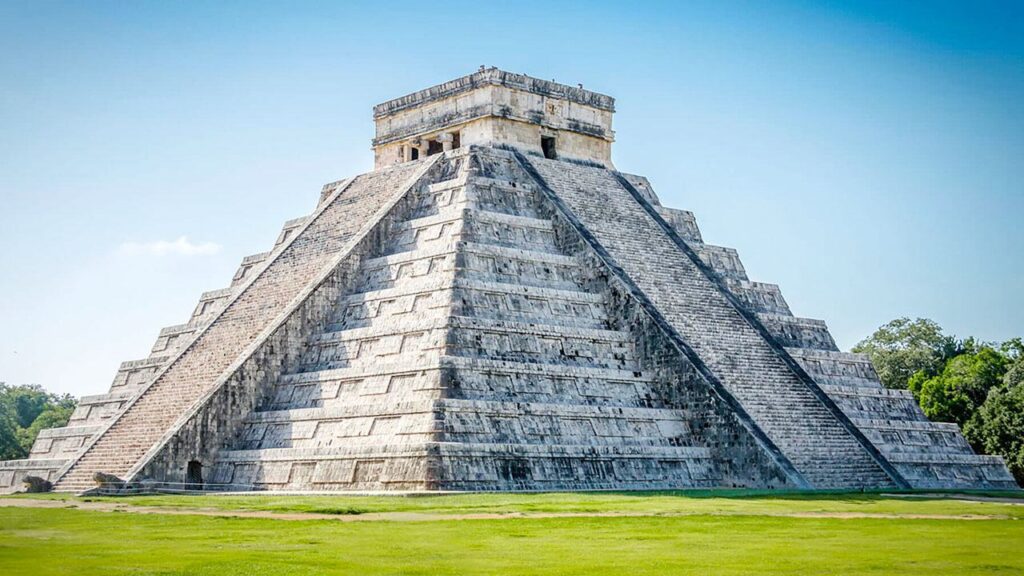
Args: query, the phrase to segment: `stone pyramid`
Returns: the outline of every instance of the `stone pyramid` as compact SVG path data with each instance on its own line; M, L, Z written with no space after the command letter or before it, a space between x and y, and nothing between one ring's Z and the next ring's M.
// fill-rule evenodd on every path
M115 475L138 486L219 490L531 490L744 487L819 489L906 488L1007 488L1016 486L1000 458L974 454L955 425L929 422L907 391L883 389L866 357L839 352L823 321L793 317L777 286L748 280L736 251L704 243L691 213L662 206L646 178L618 172L611 164L613 98L492 68L376 106L375 171L326 185L311 216L287 222L272 251L245 258L228 288L204 294L188 323L163 329L148 359L123 363L108 394L83 398L68 427L42 431L28 460L0 463L0 486L16 487L25 474L48 477L59 491L91 490L95 472Z

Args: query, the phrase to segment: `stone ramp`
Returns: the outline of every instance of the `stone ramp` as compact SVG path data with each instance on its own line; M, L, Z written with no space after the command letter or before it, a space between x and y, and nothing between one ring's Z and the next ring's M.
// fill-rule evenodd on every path
M793 369L783 358L764 332L758 330L710 275L699 267L674 241L612 171L605 169L537 158L523 159L572 215L651 302L715 378L731 393L756 423L814 488L883 487L897 485L872 447L836 417L837 407L827 405Z
M343 188L338 189L294 235L270 263L248 282L208 327L158 375L155 379L79 456L61 471L55 489L62 491L76 491L91 488L95 471L126 476L187 411L214 386L222 376L292 302L350 242L354 235L398 194L405 190L400 186L424 166L425 160L359 176Z

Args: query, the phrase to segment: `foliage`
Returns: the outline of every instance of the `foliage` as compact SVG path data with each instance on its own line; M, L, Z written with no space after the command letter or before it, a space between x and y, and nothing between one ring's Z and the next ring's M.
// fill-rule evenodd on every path
M939 374L928 379L923 370L915 374L907 384L918 400L926 416L933 420L951 422L964 425L985 401L990 391L1003 383L1003 377L1006 372L1007 358L997 350L987 346L978 347L973 345L968 348L976 351L961 354L949 360Z
M77 401L70 395L60 396L48 393L39 385L10 386L0 382L0 460L26 458L40 430L65 425L76 407Z
M852 351L868 354L884 384L890 388L907 388L913 393L926 416L932 420L954 422L961 426L967 439L978 452L1002 456L1018 482L1024 485L1024 340L1015 337L998 346L980 342L971 337L959 342L955 337L944 335L939 325L930 320L899 318L881 327L871 336L858 344Z
M919 371L930 377L936 375L941 371L946 360L956 355L961 349L961 344L953 337L943 334L942 328L932 320L919 318L912 321L907 317L896 319L879 328L869 337L858 343L852 350L869 356L883 384L888 388L906 388L908 380Z
M1004 383L1007 388L1011 388L1024 383L1024 342L1019 338L1014 338L1004 343L1001 348L1004 354L1011 362L1004 377Z
M23 385L12 387L6 387L5 395L6 400L13 408L17 424L21 428L29 427L35 419L49 404L49 396L40 385Z
M0 460L6 460L19 458L23 457L24 453L19 442L17 420L12 409L0 403Z
M19 443L26 454L31 450L36 438L41 430L51 428L61 427L66 425L74 411L75 407L73 406L49 405L32 423L29 427L20 429L18 435Z
M1007 385L993 390L985 401L964 428L965 436L976 448L989 454L997 454L1002 456L1019 484L1024 485L1024 385L1018 384L1011 386Z

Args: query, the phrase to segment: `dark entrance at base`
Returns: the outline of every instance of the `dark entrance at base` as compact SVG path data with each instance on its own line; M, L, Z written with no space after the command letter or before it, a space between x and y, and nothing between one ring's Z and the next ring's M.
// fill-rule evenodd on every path
M201 462L193 460L188 462L186 472L186 489L195 490L201 490L203 487L202 466Z

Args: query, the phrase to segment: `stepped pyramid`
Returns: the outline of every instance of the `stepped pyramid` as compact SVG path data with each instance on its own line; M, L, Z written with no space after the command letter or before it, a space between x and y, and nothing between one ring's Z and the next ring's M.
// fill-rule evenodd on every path
M67 427L42 431L28 459L0 464L0 486L16 487L26 473L51 479L59 491L91 490L98 471L136 483L223 490L527 490L747 487L815 489L1016 487L1001 458L974 454L955 425L929 422L907 391L884 389L865 356L839 352L823 321L794 317L777 286L749 280L735 251L704 243L691 213L662 206L646 178L616 171L611 162L613 98L592 92L491 68L376 106L375 171L326 185L311 216L287 222L271 251L245 258L228 288L203 294L189 322L161 330L150 358L124 363L107 394L84 398Z

